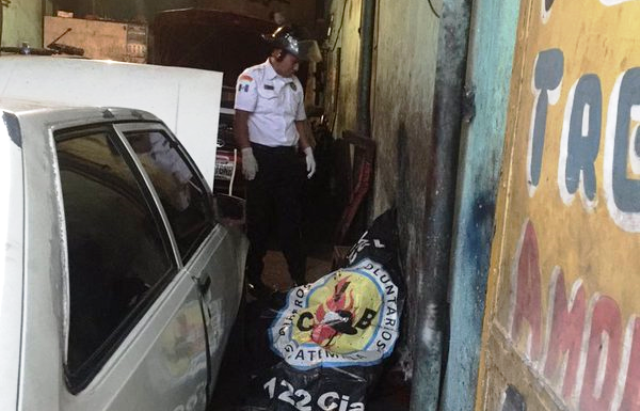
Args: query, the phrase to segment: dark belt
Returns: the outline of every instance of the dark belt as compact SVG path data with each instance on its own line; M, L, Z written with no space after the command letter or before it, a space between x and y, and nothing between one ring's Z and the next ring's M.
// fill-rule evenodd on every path
M259 151L267 152L275 154L287 154L296 153L298 147L294 146L268 146L256 143L250 142L251 146L254 150Z

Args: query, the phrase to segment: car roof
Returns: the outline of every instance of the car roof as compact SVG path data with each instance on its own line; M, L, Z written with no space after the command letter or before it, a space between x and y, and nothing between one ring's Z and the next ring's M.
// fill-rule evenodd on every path
M35 110L42 109L47 107L47 105L33 101L16 99L0 98L0 106L3 111L8 111L16 113Z
M10 98L0 98L0 111L13 114L20 118L40 118L49 124L56 123L56 117L62 123L66 123L72 121L92 122L93 121L103 122L107 119L114 122L127 121L162 121L154 115L144 110L118 107L108 107L72 106L63 103L42 101L26 100Z
M0 339L0 344L3 348L0 352L0 375L2 375L2 384L0 384L0 409L15 410L17 401L22 315L22 296L23 278L22 274L23 260L23 247L22 214L23 210L22 181L22 158L18 140L8 134L11 122L4 118L0 122L0 191L2 195L0 199L0 328L2 332Z

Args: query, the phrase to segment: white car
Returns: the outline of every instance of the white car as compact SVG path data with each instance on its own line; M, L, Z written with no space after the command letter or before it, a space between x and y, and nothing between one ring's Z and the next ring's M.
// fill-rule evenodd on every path
M217 373L228 336L239 307L247 242L242 234L215 222L211 190L186 151L164 124L152 114L139 110L115 108L56 108L52 105L0 99L0 241L0 380L0 409L21 411L126 410L180 411L205 410L216 381Z

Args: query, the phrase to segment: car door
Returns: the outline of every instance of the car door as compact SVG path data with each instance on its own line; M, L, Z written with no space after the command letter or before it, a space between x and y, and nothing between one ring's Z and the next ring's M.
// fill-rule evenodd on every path
M68 264L69 312L67 335L67 348L64 369L68 390L61 400L61 408L65 410L103 410L108 411L145 410L204 410L206 406L207 362L208 356L201 295L198 285L184 263L169 220L158 194L151 186L151 178L144 170L144 165L135 154L135 148L124 141L111 124L105 124L57 131L54 135L63 203Z
M117 124L116 129L132 148L155 190L171 227L171 232L177 246L180 261L198 285L206 326L204 330L209 355L207 359L208 376L206 393L212 394L227 338L237 312L242 282L239 261L243 254L238 246L240 242L232 240L231 235L224 226L214 224L211 194L205 181L184 149L163 124L144 123Z

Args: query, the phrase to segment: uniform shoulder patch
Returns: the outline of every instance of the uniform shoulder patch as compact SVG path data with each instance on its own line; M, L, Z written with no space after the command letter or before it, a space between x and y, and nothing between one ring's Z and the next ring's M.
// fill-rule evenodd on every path
M247 81L249 82L253 81L253 77L247 74L243 74L239 77L239 81Z

